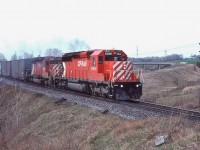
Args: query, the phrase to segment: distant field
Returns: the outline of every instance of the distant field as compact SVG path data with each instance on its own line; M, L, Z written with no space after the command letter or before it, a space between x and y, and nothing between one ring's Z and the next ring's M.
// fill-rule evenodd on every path
M199 60L197 59L185 58L185 59L174 61L170 62L173 63L177 63L184 62L188 64L197 64L195 63Z

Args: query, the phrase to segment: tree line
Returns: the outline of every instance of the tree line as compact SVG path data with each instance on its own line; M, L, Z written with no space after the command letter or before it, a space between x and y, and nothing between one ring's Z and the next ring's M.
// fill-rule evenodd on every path
M137 62L162 62L173 61L182 60L183 59L183 55L175 54L171 54L173 55L169 55L161 57L151 57L137 58L129 58L130 61Z
M33 53L24 52L22 55L18 55L16 51L15 51L13 55L11 56L10 60L26 59L29 59L34 57ZM58 57L62 55L62 50L55 48L50 48L46 50L44 56L53 56ZM0 54L0 60L6 60L5 55L1 53ZM40 56L39 54L38 57Z
M68 45L68 49L72 52L74 52L78 50L82 50L85 49L89 50L90 48L88 44L84 41L82 40L77 39L70 41ZM15 51L13 55L11 56L10 60L27 59L33 58L34 57L33 53L26 52L22 53L24 54L18 55L16 51ZM44 56L51 56L58 57L62 55L63 51L57 48L49 48L48 50L47 48L44 54ZM2 53L0 53L0 60L6 60L6 58L4 54ZM40 56L39 54L38 56Z

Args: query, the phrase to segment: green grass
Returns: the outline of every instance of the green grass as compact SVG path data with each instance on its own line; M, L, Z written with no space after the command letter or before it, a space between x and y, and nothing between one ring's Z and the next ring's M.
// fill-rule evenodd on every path
M92 139L91 140L91 144L94 146L92 146L94 150L107 150L105 149L113 150L111 149L116 150L120 150L120 146L118 142L109 136L109 133L111 132L107 131L108 132L105 131L103 132L101 132L98 134Z
M179 65L180 62L184 62L188 64L197 64L195 63L199 60L198 59L184 58L185 59L174 61L171 62L174 63L178 63Z

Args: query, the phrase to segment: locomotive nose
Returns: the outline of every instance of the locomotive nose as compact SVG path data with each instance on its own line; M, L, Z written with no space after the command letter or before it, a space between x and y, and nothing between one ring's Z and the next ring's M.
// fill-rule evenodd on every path
M127 81L132 80L133 69L133 65L132 62L128 61L116 61L115 63L114 61L113 68L113 80L114 82L118 81L122 81L120 82L124 81L126 82Z

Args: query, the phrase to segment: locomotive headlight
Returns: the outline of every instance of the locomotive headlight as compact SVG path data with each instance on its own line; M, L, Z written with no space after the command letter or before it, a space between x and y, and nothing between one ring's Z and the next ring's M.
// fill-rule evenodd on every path
M120 85L121 88L123 88L123 85Z
M139 87L139 84L136 84L136 87Z
M123 66L124 70L126 69L126 65L124 63L124 68Z

